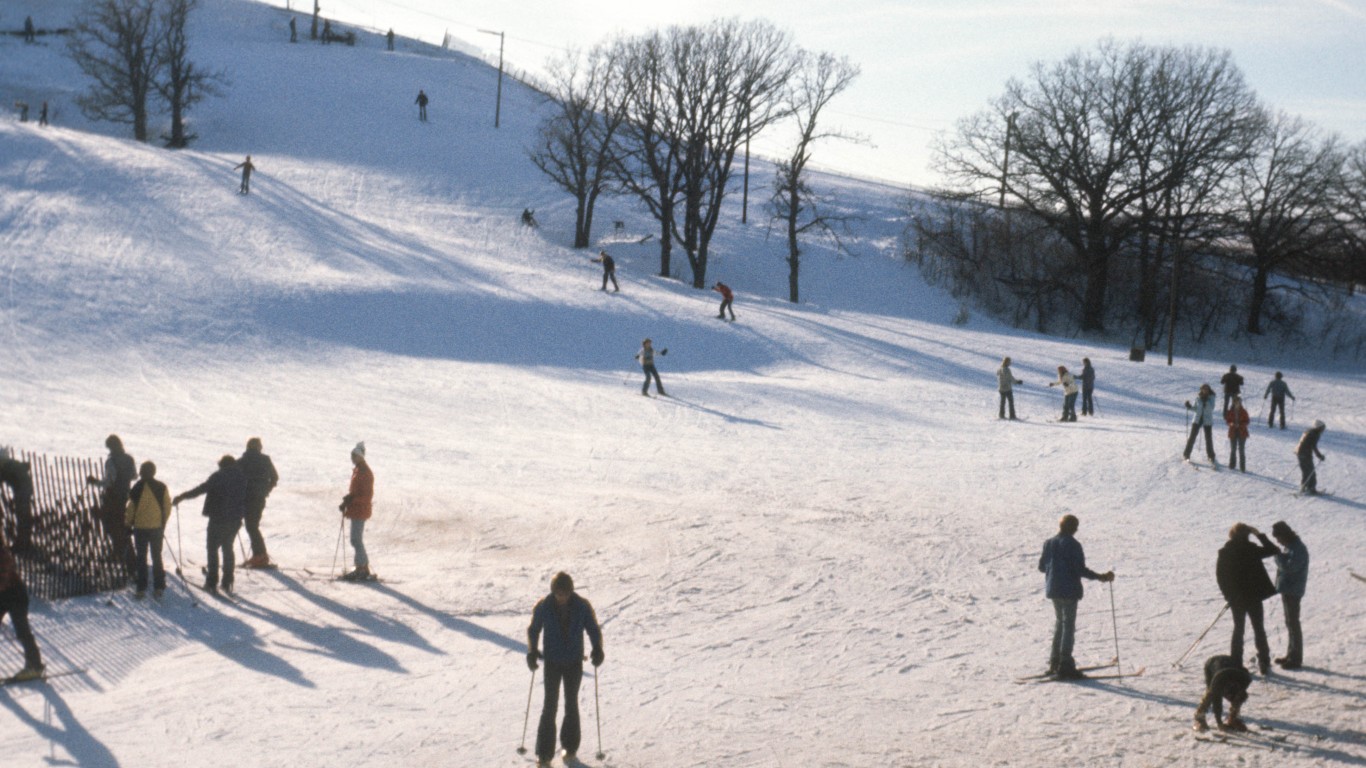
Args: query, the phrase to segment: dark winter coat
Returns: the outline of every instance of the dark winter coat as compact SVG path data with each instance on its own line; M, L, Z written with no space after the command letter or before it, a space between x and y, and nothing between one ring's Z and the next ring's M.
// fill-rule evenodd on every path
M1224 699L1232 700L1235 696L1246 692L1252 680L1251 674L1237 659L1227 655L1216 655L1209 658L1204 667L1204 675L1208 694L1213 700Z
M1276 588L1279 593L1290 597L1303 598L1306 592L1309 563L1309 553L1302 540L1297 537L1289 543L1284 552L1275 555L1275 561L1277 565Z
M206 495L202 514L217 522L240 522L246 513L247 483L241 471L234 463L216 471L202 484L181 495L182 500Z
M1038 568L1046 577L1046 597L1050 599L1081 599L1083 595L1082 577L1097 581L1101 576L1086 567L1083 546L1070 534L1060 533L1045 542Z
M533 610L532 620L528 630L528 648L536 652L539 642L542 658L549 662L561 664L580 664L584 657L583 635L587 634L591 642L593 651L600 651L602 644L601 631L594 610L588 601L576 594L572 594L562 613L552 592L537 603Z
M263 502L278 483L278 474L269 456L264 454L260 451L248 449L237 461L237 465L243 474L247 488L247 497L249 501L258 502Z
M18 585L22 584L22 580L17 568L17 564L9 548L4 542L0 540L0 593L6 592Z
M1244 378L1239 374L1231 371L1221 377L1220 382L1223 386L1224 393L1231 395L1236 395L1241 393L1241 387L1244 382Z
M107 504L116 505L120 512L127 501L131 487L138 475L134 458L129 453L121 452L111 452L106 459L104 469L105 473L104 486Z
M17 501L31 499L33 490L30 463L9 458L0 460L0 481L10 486Z
M1283 379L1274 379L1267 387L1264 393L1264 399L1269 395L1276 401L1282 401L1288 396L1293 400L1295 399L1288 386Z
M1324 430L1310 428L1304 432L1296 448L1296 454L1303 458L1307 458L1312 455L1317 456L1321 461L1324 457L1317 447Z
M1095 379L1095 372L1093 367L1089 364L1085 364L1080 375L1083 389L1089 391L1094 389Z
M1245 539L1231 539L1219 550L1216 566L1216 577L1220 591L1230 606L1236 608L1245 608L1261 602L1276 594L1276 589L1261 563L1262 559L1276 555L1280 552L1265 535L1258 533L1259 545Z

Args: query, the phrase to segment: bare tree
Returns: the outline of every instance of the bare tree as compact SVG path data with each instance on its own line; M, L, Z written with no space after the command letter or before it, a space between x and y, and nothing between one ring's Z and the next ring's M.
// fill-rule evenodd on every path
M821 200L809 185L807 170L813 144L822 139L858 140L855 136L838 131L817 128L821 113L830 101L849 87L860 71L856 65L827 53L811 54L802 51L798 56L789 99L797 131L797 138L790 155L778 163L771 204L775 217L784 223L788 248L789 284L789 302L799 302L800 237L812 230L833 237L838 244L839 238L832 226L836 219L822 209Z
M622 82L623 70L613 65L615 51L599 46L584 56L576 50L551 63L546 90L558 110L540 126L537 145L530 153L532 162L556 184L575 197L576 203L575 248L589 246L595 203L609 183L616 140L626 115L625 104L632 96L631 83Z
M217 85L225 80L221 73L201 72L190 59L186 28L190 13L198 8L198 0L163 0L159 21L160 35L159 45L161 67L153 85L168 105L171 117L171 134L165 137L168 147L183 148L195 137L185 133L185 113L191 106L209 95L217 95Z
M1261 321L1269 291L1273 290L1268 277L1298 262L1301 270L1321 255L1333 251L1344 239L1337 195L1346 157L1336 136L1322 136L1312 125L1301 119L1278 112L1267 123L1253 154L1238 167L1235 204L1230 217L1247 244L1253 275L1246 327L1248 333L1262 333Z
M154 88L154 78L160 64L156 14L153 0L95 0L75 21L68 43L70 54L82 71L95 81L89 91L77 99L78 106L88 118L132 125L134 136L140 142L148 139L149 98Z

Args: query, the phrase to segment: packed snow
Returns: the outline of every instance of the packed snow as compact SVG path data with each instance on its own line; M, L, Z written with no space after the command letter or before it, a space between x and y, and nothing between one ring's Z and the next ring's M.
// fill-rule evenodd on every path
M801 304L787 303L783 241L762 211L770 170L755 173L748 225L734 196L706 277L735 287L737 323L716 319L717 294L691 288L688 273L660 278L652 221L625 198L602 201L593 249L572 250L573 206L525 158L547 104L527 87L505 81L500 129L491 124L496 71L462 54L403 40L392 54L369 32L354 47L288 43L286 11L241 0L204 0L193 38L195 59L227 72L231 85L193 110L193 147L175 152L131 141L120 126L86 123L72 101L85 84L57 41L0 37L0 97L52 104L53 126L0 120L0 312L4 341L2 444L53 455L99 457L111 432L179 494L259 435L282 475L262 526L279 571L239 571L235 602L215 600L174 580L162 604L134 601L130 592L33 605L32 620L49 669L89 672L0 690L3 765L517 766L527 705L526 624L555 571L568 570L602 621L607 662L584 682L582 760L603 766L1366 765L1366 582L1362 538L1366 493L1366 385L1359 362L1327 360L1315 350L1221 344L1134 364L1123 341L1052 338L1010 328L977 314L955 326L959 304L897 255L906 190L826 175L816 185L856 219L843 256L814 241L804 251ZM1173 666L1224 605L1212 576L1216 552L1237 520L1266 529L1282 518L1299 531L1313 555L1305 612L1306 668L1255 680L1244 718L1275 737L1258 745L1197 743L1190 729L1207 655L1228 652L1227 615L1180 667ZM1016 684L1046 666L1053 618L1036 561L1062 514L1077 514L1090 567L1117 572L1112 588L1089 581L1078 619L1078 662L1119 661L1142 677L1078 683ZM1282 370L1295 395L1286 432L1254 419L1246 474L1182 464L1187 400L1235 363L1247 378L1254 418L1273 371ZM351 446L364 440L376 478L375 513L365 536L379 584L333 583ZM1085 357L1097 367L1097 415L1062 424L1054 369ZM1320 498L1296 497L1295 440L1313 418L1327 421ZM191 579L204 561L204 524L194 500L181 505L167 539ZM657 360L669 398L641 397L635 354L645 336L670 352ZM995 368L1013 357L1021 423L997 421ZM620 294L600 292L599 247L617 258ZM234 166L250 153L257 168L250 196L240 196ZM1266 602L1273 655L1285 651L1281 609ZM0 671L23 662L6 621ZM424 125L412 103L420 87L433 99ZM7 3L0 25L14 27L23 3ZM535 208L540 230L517 225L523 207ZM541 707L536 679L528 745Z

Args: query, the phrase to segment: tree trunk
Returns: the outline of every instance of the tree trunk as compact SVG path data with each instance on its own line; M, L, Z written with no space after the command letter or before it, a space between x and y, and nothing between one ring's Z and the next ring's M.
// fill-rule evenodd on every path
M1268 292L1269 271L1258 264L1254 277L1246 331L1251 334L1261 334L1260 322Z
M584 248L588 246L589 242L588 221L588 203L586 195L580 194L576 196L576 223L574 244L574 248Z

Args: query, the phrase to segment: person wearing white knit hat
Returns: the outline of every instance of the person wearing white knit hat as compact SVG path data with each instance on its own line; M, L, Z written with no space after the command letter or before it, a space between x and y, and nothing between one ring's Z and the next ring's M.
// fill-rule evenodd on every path
M350 521L350 539L354 552L354 570L342 576L342 580L355 581L373 580L374 576L369 568L369 562L363 539L363 534L366 521L371 518L374 480L373 474L366 461L364 442L358 442L350 453L353 469L348 493L341 502L339 508L344 518Z

